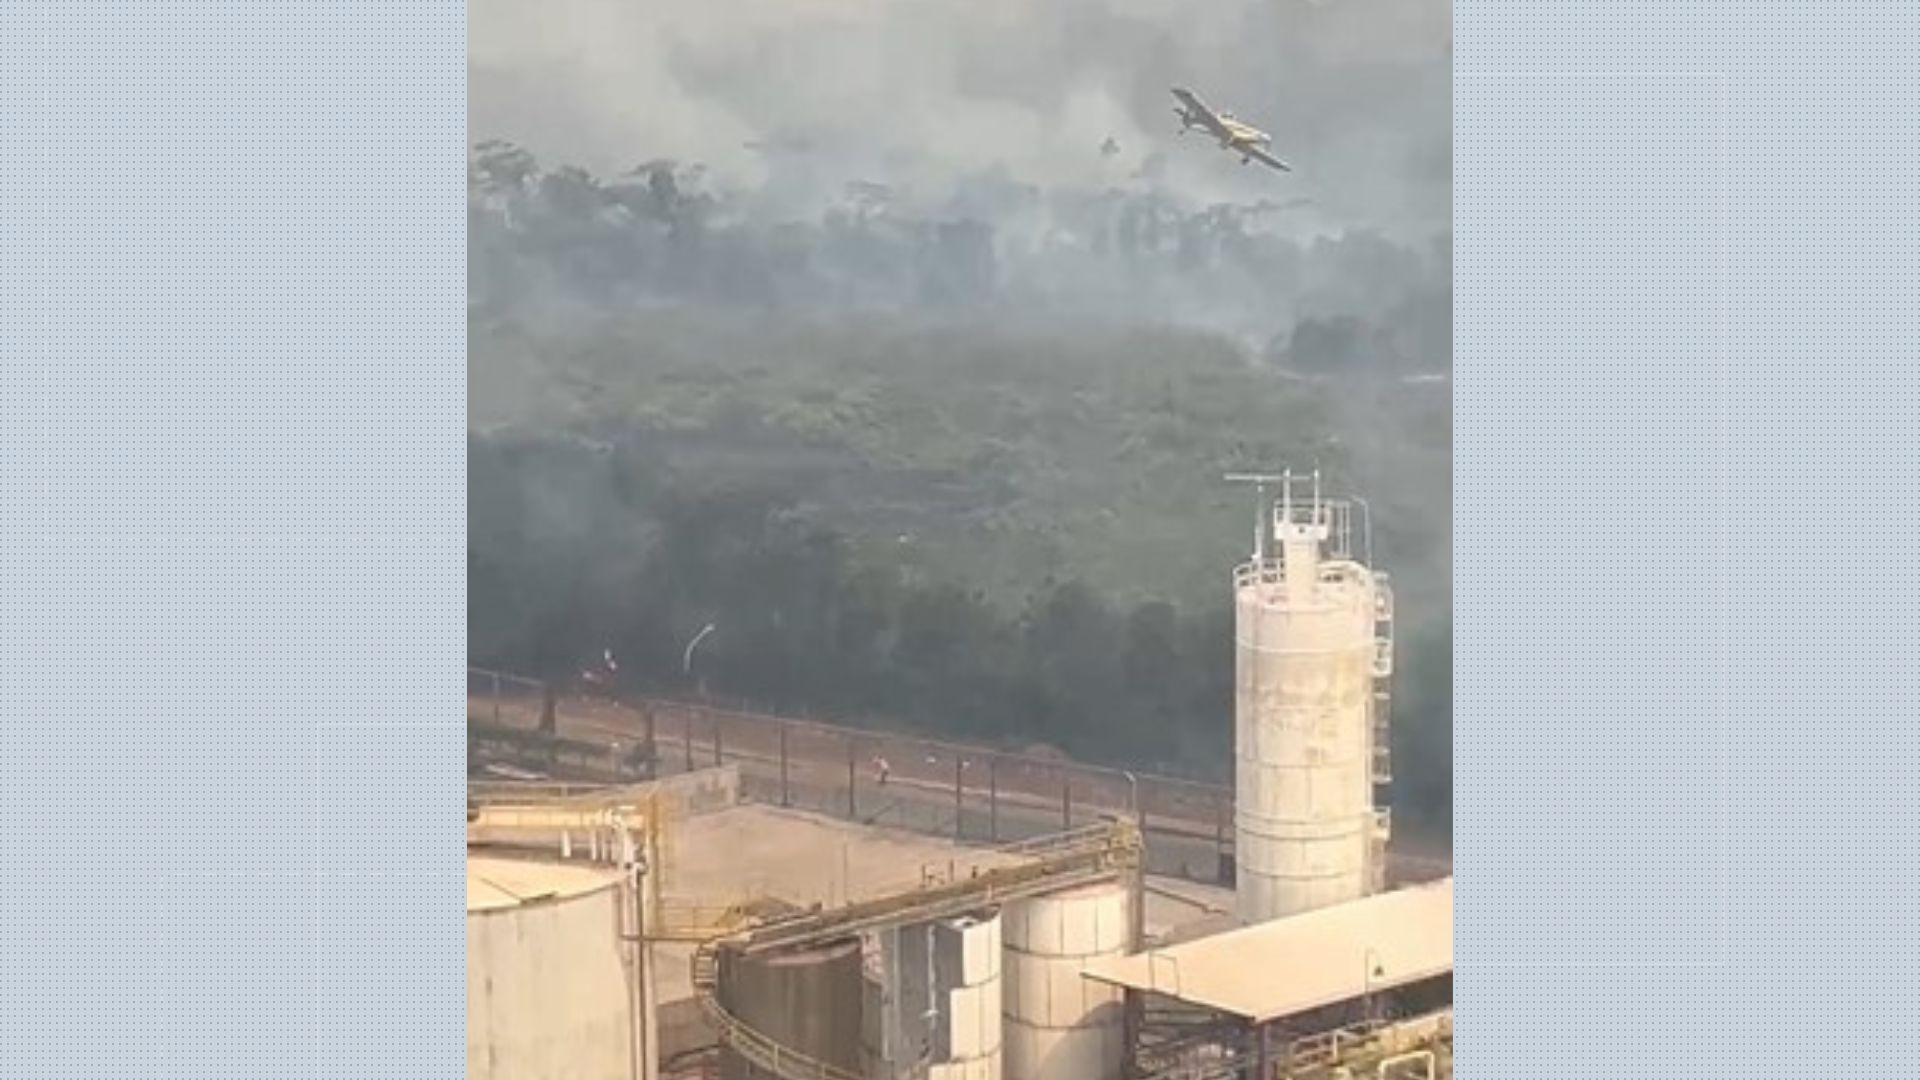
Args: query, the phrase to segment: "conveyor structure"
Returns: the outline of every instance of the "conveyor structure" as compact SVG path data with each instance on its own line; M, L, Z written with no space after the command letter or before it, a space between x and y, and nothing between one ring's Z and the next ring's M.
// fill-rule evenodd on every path
M894 926L910 925L959 916L982 908L1075 887L1118 881L1136 881L1142 867L1142 840L1135 822L1120 819L998 849L1020 861L924 884L920 889L762 922L743 931L704 941L692 955L692 983L701 1007L726 1045L758 1068L784 1080L865 1080L860 1076L786 1048L741 1021L722 1004L718 991L721 950L734 950L751 955L806 947Z

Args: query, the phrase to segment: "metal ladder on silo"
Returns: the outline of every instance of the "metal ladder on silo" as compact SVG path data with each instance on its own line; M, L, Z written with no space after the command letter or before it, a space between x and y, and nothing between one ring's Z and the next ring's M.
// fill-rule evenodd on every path
M1393 671L1393 594L1389 574L1374 570L1374 652L1372 668L1373 683L1370 742L1372 748L1371 779L1376 788L1385 787L1392 780L1391 743L1391 679ZM1382 892L1386 886L1387 852L1391 835L1390 809L1382 807L1375 811L1372 832L1369 841L1369 887L1372 892Z

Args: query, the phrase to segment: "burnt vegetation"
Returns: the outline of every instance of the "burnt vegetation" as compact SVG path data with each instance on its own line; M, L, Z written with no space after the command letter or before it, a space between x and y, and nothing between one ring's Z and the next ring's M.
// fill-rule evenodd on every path
M479 145L470 157L470 649L474 663L557 676L611 646L632 689L684 690L682 647L708 621L721 629L701 650L704 675L715 692L813 712L1217 779L1230 777L1232 636L1227 573L1248 545L1251 503L1219 475L1246 466L1322 467L1335 487L1371 500L1375 562L1395 575L1400 621L1395 800L1407 828L1444 834L1450 797L1450 237L1304 232L1280 205L1193 206L1161 190L1041 191L988 173L931 202L866 184L812 216L773 211L761 193L720 189L697 168L656 161L612 177L541 164L518 146Z

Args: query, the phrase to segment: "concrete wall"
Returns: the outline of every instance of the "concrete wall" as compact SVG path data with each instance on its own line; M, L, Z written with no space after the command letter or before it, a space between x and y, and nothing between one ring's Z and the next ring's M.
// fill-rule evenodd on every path
M741 789L739 764L726 764L630 785L607 789L567 800L567 805L606 806L650 798L657 799L662 811L669 816L691 816L721 810L739 803Z
M468 1080L631 1080L640 1073L634 1069L629 989L618 936L622 891L617 884L570 898L467 914L467 1005Z
M671 820L720 811L739 803L741 794L739 766L730 764L632 785L604 789L548 802L542 806L585 813L656 800L671 835ZM570 836L550 828L514 828L511 803L484 809L481 821L468 823L468 843L549 850L566 858L584 859L595 856L594 838L588 829ZM602 851L603 861L613 862L617 856Z

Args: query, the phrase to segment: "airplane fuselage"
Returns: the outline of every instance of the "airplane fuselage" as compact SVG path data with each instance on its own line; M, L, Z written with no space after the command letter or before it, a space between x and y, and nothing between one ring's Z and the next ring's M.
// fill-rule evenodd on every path
M1272 145L1273 139L1268 133L1236 119L1230 113L1211 109L1189 90L1175 86L1173 93L1179 103L1174 112L1181 122L1181 133L1195 129L1201 130L1217 142L1221 149L1238 154L1243 165L1257 158L1265 164L1282 171L1290 171L1290 167L1267 152L1266 148Z
M1223 126L1228 130L1230 138L1222 140L1223 145L1271 145L1272 137L1265 132L1225 116L1220 118Z
M1226 129L1226 135L1216 137L1222 148L1233 149L1248 145L1267 146L1272 144L1272 137L1267 133L1237 120L1226 114L1220 114L1216 118L1222 127ZM1179 116L1185 128L1207 130L1206 126L1200 119L1181 109Z

